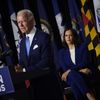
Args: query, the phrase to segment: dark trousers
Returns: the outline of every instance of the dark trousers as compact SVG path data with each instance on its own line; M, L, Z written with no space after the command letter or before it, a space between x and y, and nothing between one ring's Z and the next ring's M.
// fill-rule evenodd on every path
M69 74L67 80L67 84L71 86L72 90L76 100L86 100L86 96L85 95L86 93L91 91L91 83L94 82L99 78L100 80L100 75L99 77L100 74L97 75L94 73L87 75L74 70L72 70Z

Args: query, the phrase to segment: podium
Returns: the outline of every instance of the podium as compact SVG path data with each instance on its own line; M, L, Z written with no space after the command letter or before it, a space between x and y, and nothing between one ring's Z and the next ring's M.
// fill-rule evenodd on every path
M14 72L12 73L11 71L11 75L13 83L14 84L18 84L26 80L31 80L29 79L37 78L41 76L43 76L51 72L51 70L48 66L47 68L35 70L30 72Z
M31 72L15 72L14 66L9 66L9 70L7 66L6 66L2 68L5 68L3 69L7 68L8 69L10 73L9 73L11 77L10 78L12 83L13 89L12 87L12 91L6 92L4 92L1 94L2 98L1 100L7 100L11 99L16 100L20 100L20 98L24 99L25 100L32 100L30 98L30 94L28 94L27 90L24 84L22 83L25 83L25 80L29 80L35 78L36 78L47 75L49 72L50 74L50 69L49 68L45 68L40 70L36 70ZM10 85L9 86L10 88Z
M14 92L14 88L10 74L8 67L9 66L2 66L4 67L0 68L0 95L6 94Z

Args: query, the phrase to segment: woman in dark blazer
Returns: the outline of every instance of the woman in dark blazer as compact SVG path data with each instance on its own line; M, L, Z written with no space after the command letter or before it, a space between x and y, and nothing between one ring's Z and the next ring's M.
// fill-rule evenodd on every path
M95 100L95 98L92 92L91 91L91 90L86 83L89 81L86 82L86 79L89 79L85 77L90 77L92 73L92 71L90 67L89 69L88 55L86 43L81 43L81 45L79 45L77 41L78 39L76 38L77 36L73 30L74 29L67 29L66 31L65 29L63 41L65 48L63 48L60 50L59 51L59 62L60 66L63 70L64 72L61 77L63 81L67 82L67 84L71 86L73 93L75 96L76 100L86 100L85 97L89 99L87 100Z

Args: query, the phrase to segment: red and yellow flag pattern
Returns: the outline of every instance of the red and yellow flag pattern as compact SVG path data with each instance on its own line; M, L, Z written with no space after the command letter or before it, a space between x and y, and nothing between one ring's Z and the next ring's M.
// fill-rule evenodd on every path
M93 17L89 8L88 0L81 0L82 7L81 8L82 16L84 24L84 26L85 36L88 41L88 49L90 50L95 49L97 60L99 70L100 68L100 41L99 32L98 34L94 25L93 18Z

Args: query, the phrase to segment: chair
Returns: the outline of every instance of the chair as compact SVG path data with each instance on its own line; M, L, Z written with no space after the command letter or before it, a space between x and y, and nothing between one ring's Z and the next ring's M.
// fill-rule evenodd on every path
M74 97L70 86L68 86L65 82L61 80L61 76L63 72L62 69L59 69L59 74L58 72L59 76L59 77L62 89L63 93L64 100L74 100Z

